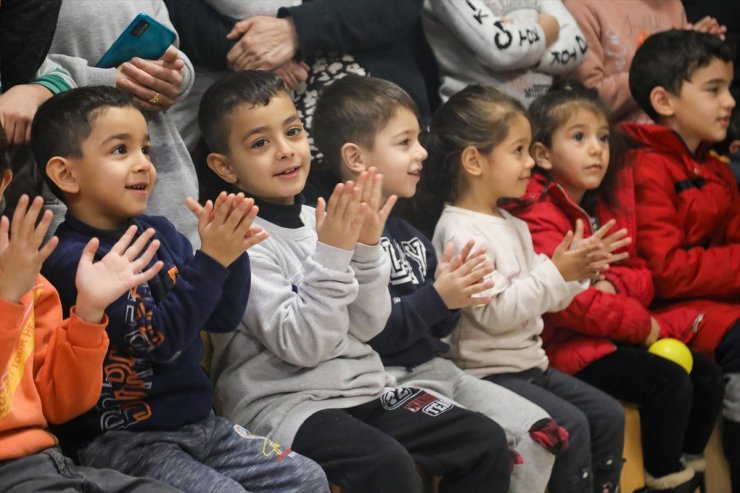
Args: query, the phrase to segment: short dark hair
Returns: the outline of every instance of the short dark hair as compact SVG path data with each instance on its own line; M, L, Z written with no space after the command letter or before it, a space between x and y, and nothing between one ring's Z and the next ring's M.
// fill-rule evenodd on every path
M320 96L313 116L311 130L316 147L323 155L325 165L339 175L341 163L341 148L345 143L354 142L368 148L372 148L375 137L395 115L399 108L408 108L418 117L418 109L412 98L399 86L387 80L350 74L326 87Z
M287 89L282 79L270 72L253 70L248 70L231 73L216 82L204 93L199 107L198 116L198 124L203 137L211 152L229 154L228 140L229 134L229 117L234 110L242 104L247 104L253 107L258 105L265 106L269 104L270 100L279 94L283 93L287 94Z
M673 29L656 33L647 38L636 52L631 64L629 75L629 85L632 96L645 113L654 120L658 121L659 116L650 102L650 94L655 87L662 87L673 94L679 94L683 83L689 81L697 69L708 66L715 58L729 63L734 60L735 48L714 35L690 30Z
M82 157L82 145L91 133L93 124L100 111L112 107L136 107L134 98L129 94L109 86L91 86L72 89L55 95L40 106L32 122L32 149L38 171L44 178L51 191L64 202L64 193L50 180L46 173L46 164L53 157L78 158Z

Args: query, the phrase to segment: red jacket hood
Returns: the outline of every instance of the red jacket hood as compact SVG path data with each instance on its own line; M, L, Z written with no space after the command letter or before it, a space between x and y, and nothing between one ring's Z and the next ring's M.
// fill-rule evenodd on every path
M665 126L656 124L647 124L631 123L627 122L620 125L620 129L625 132L628 136L640 144L660 152L665 152L683 158L687 154L701 161L711 146L710 143L702 142L695 153L688 148L683 140L676 132Z

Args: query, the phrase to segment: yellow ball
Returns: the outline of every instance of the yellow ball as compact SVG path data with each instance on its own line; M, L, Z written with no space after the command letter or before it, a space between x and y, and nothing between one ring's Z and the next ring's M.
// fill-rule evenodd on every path
M652 344L648 349L649 352L670 360L682 367L689 373L691 372L693 365L693 358L690 350L684 343L676 339L670 338L664 338L666 339L661 339Z

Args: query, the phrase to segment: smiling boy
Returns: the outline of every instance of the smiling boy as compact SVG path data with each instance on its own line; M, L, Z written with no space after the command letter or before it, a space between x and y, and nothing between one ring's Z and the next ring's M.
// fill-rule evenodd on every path
M212 374L216 382L217 408L238 423L246 424L320 463L331 482L357 493L411 493L423 491L414 463L441 477L440 491L467 493L508 491L509 455L503 431L492 421L419 388L397 386L368 342L382 330L388 318L391 303L387 289L389 269L380 236L396 197L381 194L383 177L373 169L358 174L357 180L338 184L328 202L320 199L316 209L303 205L302 195L311 162L307 136L283 81L272 73L242 70L220 80L205 93L199 109L199 125L211 150L207 163L226 186L233 185L255 199L260 208L256 221L271 237L250 251L253 275L250 302L239 327L232 333L215 335Z
M110 87L94 86L71 90L47 101L36 115L32 129L34 155L53 192L69 206L67 216L56 232L60 244L44 264L43 272L59 289L63 307L68 310L77 292L74 277L81 249L93 234L101 239L101 252L106 252L127 227L135 226L138 233L152 227L160 247L154 260L163 262L161 275L138 285L112 303L106 311L110 321L107 330L111 343L103 363L103 381L96 407L59 427L61 437L84 465L107 467L135 476L154 477L183 491L258 492L328 491L325 475L315 463L247 430L213 414L213 393L210 380L200 365L203 350L199 331L228 332L236 327L248 301L250 281L249 259L245 250L266 237L251 224L258 210L243 195L223 194L202 208L191 198L188 205L197 218L201 245L194 255L191 243L166 218L143 215L156 181L156 171L150 157L150 142L146 121L131 96Z

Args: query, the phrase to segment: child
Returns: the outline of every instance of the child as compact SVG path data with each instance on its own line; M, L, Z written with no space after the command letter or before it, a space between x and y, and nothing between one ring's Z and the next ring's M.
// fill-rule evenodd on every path
M699 478L693 479L695 471L703 473L706 463L701 457L716 422L724 390L719 368L706 357L694 352L691 375L677 365L644 349L660 338L671 337L688 342L700 328L701 312L690 308L669 309L651 313L648 309L654 294L652 276L644 261L637 256L634 243L627 246L629 259L607 270L605 277L577 296L565 310L545 316L544 342L551 366L577 377L621 400L639 404L646 483L651 491L694 491ZM528 108L533 127L532 154L537 165L528 189L524 207L516 213L528 223L536 251L551 255L565 233L581 219L587 233L614 220L622 232L629 233L625 240L635 237L635 206L632 169L623 167L624 160L610 151L617 141L612 137L606 108L596 92L573 82L567 82L538 99ZM683 468L682 451L689 467Z
M557 457L549 487L551 492L612 492L618 489L621 464L624 420L621 405L601 391L548 367L548 360L541 345L542 313L563 309L574 296L585 289L587 283L578 281L603 278L600 272L611 258L607 253L614 247L602 242L606 227L597 233L597 239L582 240L580 226L567 234L550 259L543 255L535 256L527 225L497 206L499 199L518 198L525 192L533 162L529 154L530 127L522 105L491 87L470 86L454 96L439 109L432 122L430 154L424 192L429 200L428 216L440 217L432 241L438 253L452 240L458 248L471 238L487 249L487 256L496 269L490 303L480 306L464 307L457 327L449 339L451 349L446 355L468 373L504 386L543 407L569 434L569 447Z
M327 491L326 479L316 464L294 454L283 453L275 442L249 434L248 430L212 414L212 386L200 366L203 350L199 331L232 331L242 315L249 292L249 260L244 250L266 237L250 225L257 212L250 199L225 194L201 208L191 199L189 204L198 219L202 247L193 256L191 243L164 218L142 216L156 180L156 172L149 156L149 138L145 119L130 96L113 88L99 86L76 89L48 100L38 111L32 128L34 156L54 192L66 203L69 212L57 231L59 246L44 264L43 273L61 288L62 303L67 310L78 293L73 282L81 249L91 235L101 236L101 251L107 251L126 226L135 226L137 232L152 227L161 245L156 258L164 263L163 274L138 285L107 308L111 345L103 361L103 390L95 408L59 428L84 465L110 467L132 475L154 477L185 491L303 491Z
M404 219L389 217L380 242L391 263L391 279L388 286L392 300L392 311L384 330L368 342L379 354L388 372L392 374L400 385L424 388L488 416L503 426L510 438L510 445L523 456L521 462L513 468L511 492L545 491L554 458L553 453L566 444L557 434L560 430L542 409L506 389L466 374L449 361L438 357L450 348L442 339L450 334L459 319L459 307L486 304L491 298L479 295L493 286L482 278L493 270L485 261L485 250L481 249L471 254L472 241L453 259L454 245L448 245L439 265L430 241ZM325 160L342 180L355 179L365 170L375 166L383 175L383 197L411 198L415 193L426 152L418 140L420 131L415 104L408 94L395 84L381 79L348 75L325 90L318 103L314 121L314 135Z
M78 294L68 319L62 320L60 303L56 289L40 274L40 266L58 244L55 237L41 248L41 244L51 221L51 212L47 211L37 223L43 202L38 196L29 206L28 195L20 198L10 223L4 215L0 221L0 409L0 482L7 493L24 493L30 491L87 491L91 488L109 492L173 492L178 491L154 480L130 478L115 471L78 467L60 453L56 437L47 431L47 424L65 421L87 411L98 399L102 377L102 362L108 346L105 326L108 321L104 311L107 305L134 286L155 276L162 266L162 262L150 263L159 245L158 241L149 242L155 232L148 228L134 243L134 231L131 227L104 257L92 263L100 241L91 238L79 259L76 280ZM12 176L6 154L7 143L4 131L0 126L0 196L4 195Z
M330 481L354 492L420 493L421 487L414 463L440 478L440 492L507 492L509 484L509 455L503 430L491 420L414 387L397 387L393 378L385 372L380 358L366 342L381 332L390 312L389 267L379 239L396 196L381 201L382 177L371 168L356 180L338 184L327 204L322 198L315 209L302 205L301 195L309 171L310 154L305 131L282 80L268 72L242 71L220 80L205 93L199 112L199 125L211 150L207 163L224 181L255 197L260 209L256 222L271 234L269 239L252 249L252 297L238 329L231 334L215 335L212 374L216 382L217 408L239 423L246 423L322 464Z
M733 49L716 36L692 31L672 30L653 35L637 50L630 72L630 89L637 103L657 123L653 125L628 124L623 128L641 147L628 155L635 169L637 232L637 250L652 272L656 293L656 305L690 307L705 313L704 325L691 341L691 348L715 357L726 377L723 437L725 450L730 464L734 492L740 491L740 194L729 166L707 153L710 145L724 140L735 103L729 91L733 70Z
M465 1L427 0L424 4L423 22L427 37L440 67L441 79L440 95L444 101L469 84L493 85L527 105L551 85L552 76L570 72L583 62L588 47L576 22L560 0L469 0Z

